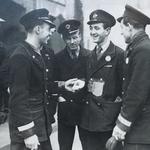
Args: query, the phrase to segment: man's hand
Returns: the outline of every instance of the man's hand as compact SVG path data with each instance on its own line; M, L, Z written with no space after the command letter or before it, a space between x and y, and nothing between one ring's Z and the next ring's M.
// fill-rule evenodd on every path
M116 139L117 140L121 141L125 139L126 132L122 130L116 125L113 130L112 137L113 135Z
M66 99L61 96L58 97L58 102L66 102Z
M85 86L85 81L75 78L74 79L70 79L65 82L65 89L72 92L75 92L81 89Z
M32 150L37 150L38 149L38 145L40 145L37 135L34 135L25 139L24 140L26 147Z

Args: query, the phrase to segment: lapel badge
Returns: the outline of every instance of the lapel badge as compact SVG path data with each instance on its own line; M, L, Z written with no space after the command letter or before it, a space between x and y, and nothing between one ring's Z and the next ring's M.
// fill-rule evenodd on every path
M45 54L46 57L50 56L48 55L50 54Z
M35 59L35 56L33 54L32 58Z
M65 28L66 26L66 29L70 29L70 24L66 24Z
M111 55L110 57L109 55L105 57L105 60L108 62L112 61L111 60Z
M127 57L125 61L127 65L129 62L129 58Z

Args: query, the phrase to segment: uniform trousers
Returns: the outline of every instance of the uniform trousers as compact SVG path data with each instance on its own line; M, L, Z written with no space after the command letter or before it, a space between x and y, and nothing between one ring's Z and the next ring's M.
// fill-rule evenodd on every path
M106 145L107 140L111 137L112 133L112 131L100 132L95 132L86 130L82 128L80 128L80 136L81 142L83 149L84 150L107 150L105 145ZM122 150L122 144L119 142L114 150Z
M60 122L58 122L58 138L59 146L60 150L72 150L73 142L75 134L75 130L77 126L78 129L79 137L80 139L80 127L77 125L70 125Z
M31 150L27 148L26 147L24 143L22 143L12 142L10 146L10 150ZM39 143L41 144L38 146L38 150L52 150L52 148L50 140L45 141Z

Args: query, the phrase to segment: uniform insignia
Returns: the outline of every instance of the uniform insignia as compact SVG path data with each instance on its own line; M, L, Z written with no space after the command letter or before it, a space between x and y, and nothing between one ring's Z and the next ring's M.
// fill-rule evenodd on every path
M94 14L93 15L93 19L96 19L98 15L96 13Z
M35 59L35 56L33 54L32 58Z
M105 60L108 62L112 61L111 60L111 55L110 57L109 55L105 57Z
M50 54L46 54L44 55L48 57L49 55Z
M70 24L66 24L65 28L66 26L66 29L70 29Z
M125 61L127 65L129 62L129 58L127 57Z

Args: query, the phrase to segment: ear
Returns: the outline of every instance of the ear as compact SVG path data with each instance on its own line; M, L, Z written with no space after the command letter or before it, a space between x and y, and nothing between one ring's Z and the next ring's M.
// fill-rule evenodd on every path
M109 27L105 29L106 33L106 35L109 35L111 30L111 27Z
M130 31L134 30L133 29L133 25L132 25L129 23L127 23L128 26Z
M38 34L40 33L40 26L38 25L34 27L34 32Z

